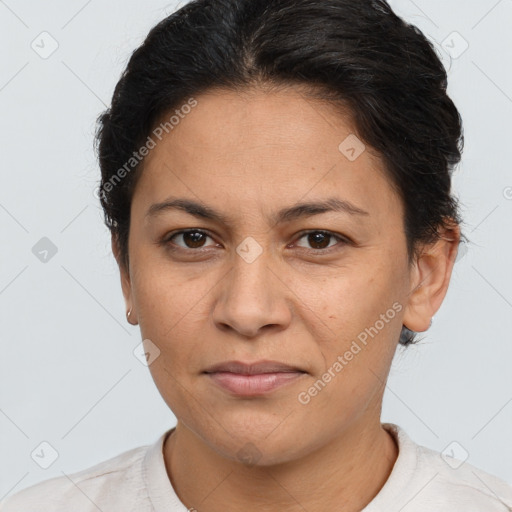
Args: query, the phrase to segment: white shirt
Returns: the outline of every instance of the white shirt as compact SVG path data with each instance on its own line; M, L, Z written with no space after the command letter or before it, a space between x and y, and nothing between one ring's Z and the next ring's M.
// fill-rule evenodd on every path
M171 429L165 433L152 445L135 448L80 472L47 480L20 491L0 502L0 512L105 512L187 512L187 507L178 499L166 472L163 455L163 441ZM383 422L383 426L398 442L399 453L389 478L376 497L360 512L512 512L512 485L465 462L458 467L455 459L449 459L451 466L443 458L440 453L415 443L400 426Z

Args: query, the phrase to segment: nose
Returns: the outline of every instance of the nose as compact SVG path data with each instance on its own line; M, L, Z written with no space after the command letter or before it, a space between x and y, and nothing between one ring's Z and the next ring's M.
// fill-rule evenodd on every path
M279 330L286 329L290 323L292 315L290 304L293 294L287 287L270 259L264 252L256 260L249 263L236 253L233 266L219 285L220 292L215 304L213 314L213 321L220 330L234 330L240 335L247 338L255 338L264 331L272 329Z

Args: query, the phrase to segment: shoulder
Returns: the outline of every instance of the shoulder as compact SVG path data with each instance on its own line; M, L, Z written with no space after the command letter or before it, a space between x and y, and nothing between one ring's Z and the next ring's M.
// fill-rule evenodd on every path
M512 511L512 487L503 480L469 463L452 458L426 447L418 445L418 460L420 464L429 469L429 473L432 475L431 490L432 494L449 495L454 502L464 506L464 510L468 512L485 510L489 512L503 512Z
M408 478L404 512L409 511L421 512L435 510L439 512L449 511L480 512L484 510L488 512L512 512L512 486L498 477L484 471L466 461L462 461L416 443L408 436L402 428L389 423L390 428L395 431L401 449L408 454L403 469L411 472Z
M125 452L79 472L53 478L36 484L20 491L0 502L0 512L62 512L66 511L83 512L95 511L99 509L108 510L136 510L134 500L144 500L144 491L142 463L149 446L142 446Z

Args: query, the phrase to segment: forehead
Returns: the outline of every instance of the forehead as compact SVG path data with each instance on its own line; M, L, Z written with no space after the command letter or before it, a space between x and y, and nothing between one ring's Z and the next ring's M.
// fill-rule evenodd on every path
M397 199L388 181L381 159L357 137L350 118L334 112L330 105L306 97L301 92L291 89L277 92L250 90L242 93L222 90L211 91L195 98L198 104L187 114L182 115L169 133L164 131L160 141L154 137L156 145L145 159L142 173L133 199L146 204L164 200L168 195L185 196L210 204L230 206L239 212L266 203L275 205L336 195L363 206L365 210L389 209Z
M197 105L187 115L183 116L169 134L164 133L164 138L172 144L171 139L184 151L200 148L203 152L219 156L225 154L231 157L239 152L246 154L251 151L274 155L276 150L289 150L298 153L305 152L309 149L317 148L312 155L312 159L320 161L319 154L322 149L330 150L342 135L354 134L355 130L348 115L334 114L332 105L306 97L301 91L292 88L276 91L266 91L257 87L238 92L229 90L218 89L210 91L196 98Z

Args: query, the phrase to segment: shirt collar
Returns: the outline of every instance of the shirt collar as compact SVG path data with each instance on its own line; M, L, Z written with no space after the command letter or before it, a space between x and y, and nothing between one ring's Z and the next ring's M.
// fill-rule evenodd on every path
M385 484L371 502L361 512L379 512L391 503L398 503L403 498L416 471L418 465L417 446L402 428L392 423L383 423L382 425L393 437L397 443L399 452L391 472ZM143 476L147 491L155 512L188 512L188 510L178 498L167 473L164 460L163 447L165 439L175 430L175 426L160 436L154 444L149 447L143 461Z
M155 512L187 512L187 509L179 499L175 492L168 475L165 465L163 451L163 447L165 440L175 429L175 427L162 434L154 444L149 447L143 461L143 477L146 487L148 495Z

